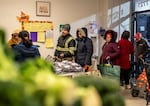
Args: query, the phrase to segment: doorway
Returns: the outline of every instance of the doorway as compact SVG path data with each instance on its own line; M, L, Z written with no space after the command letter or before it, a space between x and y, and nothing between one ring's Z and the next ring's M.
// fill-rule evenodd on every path
M150 12L138 12L140 13L135 13L133 17L134 17L133 20L134 18L133 27L133 35L138 32L140 32L141 33L143 38L148 41L147 42L149 45L150 43ZM133 39L131 40L134 40L134 37L132 37Z

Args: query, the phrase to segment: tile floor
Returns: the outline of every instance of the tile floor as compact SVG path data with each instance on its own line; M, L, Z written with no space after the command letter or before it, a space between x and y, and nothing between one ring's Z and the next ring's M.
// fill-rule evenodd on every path
M126 106L146 106L146 100L144 98L141 98L141 97L132 97L132 95L130 94L130 90L126 90L124 89L124 90L122 90L122 92L121 92L123 95L125 99ZM150 103L149 104L150 104ZM150 105L149 105L150 106Z

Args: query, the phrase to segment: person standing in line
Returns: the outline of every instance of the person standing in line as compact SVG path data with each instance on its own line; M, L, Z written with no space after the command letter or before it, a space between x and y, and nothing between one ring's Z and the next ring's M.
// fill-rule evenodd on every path
M19 32L22 30L19 29L17 29L13 31L11 35L11 38L8 42L8 46L11 48L16 45L20 43L19 34Z
M106 42L104 44L102 48L102 54L100 58L100 64L107 64L108 62L109 59L113 65L118 65L118 60L120 53L120 46L119 46L117 42L116 44L117 33L115 31L111 30L107 30L105 33L104 38Z
M142 38L142 34L139 32L137 32L134 37L135 39L135 51L136 63L136 67L137 75L138 75L142 72L143 68L143 64L141 60L141 59L145 60L145 57L148 51L149 46L148 45L146 41Z
M130 33L129 31L125 31L122 33L121 40L120 39L118 43L120 46L121 53L120 51L120 53L119 64L121 68L120 75L120 83L122 87L124 84L125 81L125 89L129 89L130 88L129 84L130 74L131 67L130 56L132 54L134 54L134 47L131 41L127 40L130 38Z
M33 58L31 59L38 57L40 57L40 53L37 47L38 46L33 45L31 40L29 38L29 32L25 30L23 30L19 33L19 37L21 42L20 43L16 45L12 48L15 54L15 60L19 63L23 62L28 59L30 59Z
M75 52L75 48L76 44L75 40L69 32L70 32L70 25L68 24L64 24L66 25L63 25L61 33L62 33L60 37L58 39L57 45L54 55L53 59L54 57L54 60L58 59L62 61L63 60L73 61L74 60Z
M88 33L87 28L84 27L82 28L77 29L76 36L77 34L76 42L77 40L77 45L75 58L75 62L79 64L83 67L84 71L90 71L91 73L92 69L91 66L92 62L90 61L92 61L93 49L93 45L92 40L88 37Z

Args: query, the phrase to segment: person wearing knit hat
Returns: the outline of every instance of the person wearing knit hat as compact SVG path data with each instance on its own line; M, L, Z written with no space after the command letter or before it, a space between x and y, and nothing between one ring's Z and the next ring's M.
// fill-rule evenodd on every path
M139 32L137 32L134 37L135 39L135 51L136 63L137 61L136 65L136 69L138 73L138 76L141 72L143 67L141 63L141 58L144 59L145 59L145 57L147 53L149 47L148 46L147 42L142 38L142 34Z
M20 29L16 29L12 32L11 36L12 35L10 40L8 42L8 46L11 48L17 44L21 43L20 42L19 36L19 32L22 31Z
M70 28L71 28L69 24L66 24L62 26L61 35L58 39L57 45L56 48L54 55L54 57L52 58L57 59L59 58L59 60L67 60L72 61L74 59L75 51L75 47L76 43L75 40L70 33Z
M62 30L66 30L66 31L70 32L70 24L66 24L62 26Z

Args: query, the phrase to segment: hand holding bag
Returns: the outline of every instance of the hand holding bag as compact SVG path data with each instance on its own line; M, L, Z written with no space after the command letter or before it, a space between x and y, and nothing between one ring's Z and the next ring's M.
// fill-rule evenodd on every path
M120 66L116 65L113 65L109 59L109 63L107 64L100 64L97 66L101 73L103 77L107 77L119 80L120 78Z

